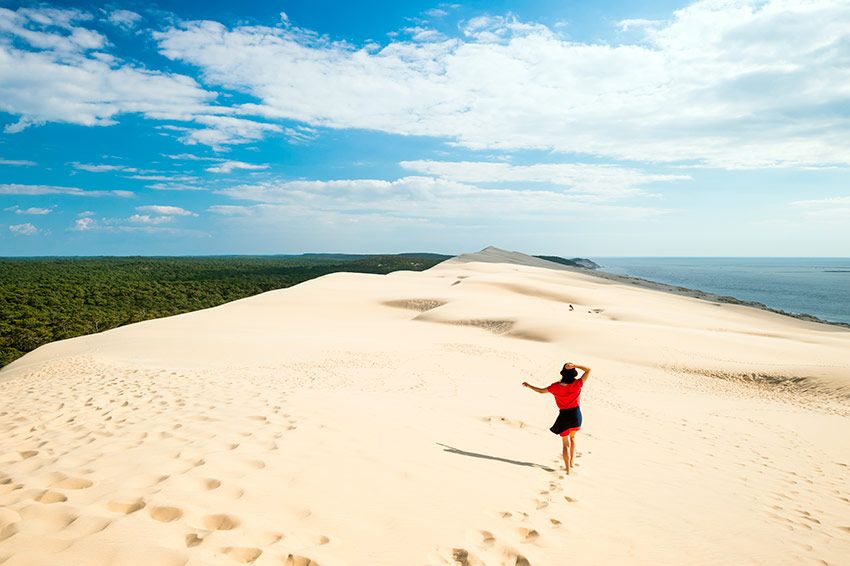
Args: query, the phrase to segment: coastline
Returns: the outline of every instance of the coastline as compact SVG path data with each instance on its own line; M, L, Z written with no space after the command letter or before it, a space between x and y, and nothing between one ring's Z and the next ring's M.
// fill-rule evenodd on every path
M631 285L646 289L650 289L703 300L716 303L737 305L749 307L809 322L850 329L850 323L826 320L807 313L795 313L772 307L757 301L749 301L726 295L720 295L686 287L658 282L635 276L614 274L597 269L590 269L568 266L551 262L557 268L584 274L608 280Z

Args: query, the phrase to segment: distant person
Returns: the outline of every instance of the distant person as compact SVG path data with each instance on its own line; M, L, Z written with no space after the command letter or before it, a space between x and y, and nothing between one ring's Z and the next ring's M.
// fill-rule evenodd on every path
M582 416L579 404L580 392L590 373L590 368L566 362L560 372L561 380L552 384L546 388L540 388L523 381L523 386L542 394L553 393L557 405L560 410L557 419L550 429L551 432L561 436L563 445L563 455L566 473L570 474L574 466L575 444L575 433L581 428ZM584 372L579 379L577 369Z

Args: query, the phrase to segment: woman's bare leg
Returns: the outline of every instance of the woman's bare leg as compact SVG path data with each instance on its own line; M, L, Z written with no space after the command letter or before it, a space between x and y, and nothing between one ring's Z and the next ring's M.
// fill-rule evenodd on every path
M571 461L570 457L571 445L571 436L567 435L562 437L563 449L562 455L564 460L566 473L569 474L571 469Z
M570 468L574 467L574 459L576 447L575 432L576 431L572 431L569 436L570 440L569 447L569 466Z

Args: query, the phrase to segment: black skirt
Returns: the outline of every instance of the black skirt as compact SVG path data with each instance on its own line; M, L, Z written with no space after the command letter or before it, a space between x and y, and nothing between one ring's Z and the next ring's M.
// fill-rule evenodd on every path
M570 429L579 428L582 423L582 414L579 407L573 407L575 408L561 409L555 422L549 430L555 434L561 435L561 433Z

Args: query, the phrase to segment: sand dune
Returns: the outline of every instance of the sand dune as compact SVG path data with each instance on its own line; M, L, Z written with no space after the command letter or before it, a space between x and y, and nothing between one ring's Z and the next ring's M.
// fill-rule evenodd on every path
M0 371L0 565L286 564L296 566L445 564L847 564L850 554L850 331L735 305L719 304L609 281L515 253L489 249L453 259L423 273L399 272L388 275L336 274L199 312L141 323L41 347ZM547 430L557 413L551 398L520 388L522 380L547 386L567 359L594 368L583 397L585 425L578 437L578 473L564 477L558 439Z

